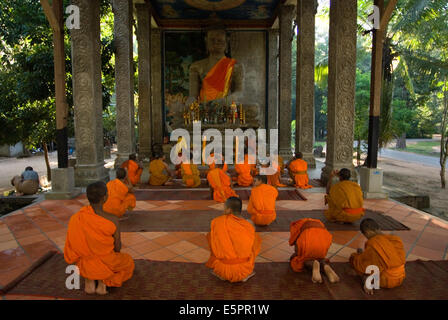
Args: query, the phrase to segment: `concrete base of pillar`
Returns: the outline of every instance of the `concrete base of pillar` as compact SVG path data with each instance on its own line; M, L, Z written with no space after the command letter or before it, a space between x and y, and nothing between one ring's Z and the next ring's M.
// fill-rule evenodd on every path
M81 194L81 188L75 188L75 183L74 170L73 166L68 168L56 168L51 170L52 174L52 188L51 192L45 193L45 199L57 200L64 199L71 199L76 197Z
M109 180L109 174L108 170L104 166L104 162L94 165L83 165L77 164L75 167L75 186L80 187L85 187L92 183L97 181L101 181L108 182Z
M280 149L278 153L278 155L282 157L284 161L285 162L291 160L293 156L292 151L289 149Z
M381 169L362 167L360 169L360 185L363 191L364 198L369 199L388 199L388 194L382 190L383 180L383 172Z
M307 162L308 166L308 168L316 168L316 162L313 153L302 153L303 155L303 160L305 160Z
M345 165L339 166L334 165L336 166L326 164L324 168L322 168L321 178L320 178L322 182L326 185L330 176L331 172L334 170L339 170L343 168L349 168L351 172L351 176L350 180L357 182L358 182L358 174L353 165L349 165L343 166Z

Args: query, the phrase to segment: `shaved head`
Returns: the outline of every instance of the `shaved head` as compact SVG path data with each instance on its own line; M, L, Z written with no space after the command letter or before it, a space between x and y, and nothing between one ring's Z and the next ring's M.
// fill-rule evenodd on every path
M101 181L97 181L88 185L86 191L87 197L89 201L90 204L96 204L100 203L102 199L106 196L107 192L107 187L105 182Z
M231 210L232 213L240 214L242 210L242 202L239 198L235 197L231 197L226 200L225 205L226 208Z

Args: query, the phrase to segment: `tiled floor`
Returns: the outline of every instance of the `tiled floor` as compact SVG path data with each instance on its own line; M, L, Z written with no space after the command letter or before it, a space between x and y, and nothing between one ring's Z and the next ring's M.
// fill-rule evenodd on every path
M63 251L67 224L71 216L88 203L84 194L73 200L47 200L0 218L0 288L27 269L31 264L50 249ZM407 260L437 260L448 259L448 223L425 213L390 200L365 200L365 208L383 212L408 226L412 230L389 232L401 237L407 251ZM129 233L123 232L122 237L122 251L128 253L135 259L148 259L162 261L205 263L210 255L205 232L139 232ZM255 261L264 263L288 261L294 249L288 245L289 232L267 232L260 234L262 241L261 252ZM359 231L332 231L333 243L328 253L331 262L348 261L350 254L363 245L366 239ZM222 205L212 201L137 201L137 210L174 210L178 208L200 210L206 210L210 208L221 209ZM277 208L310 210L324 208L323 193L312 190L303 192L309 200L305 201L277 201ZM8 295L1 299L32 299L37 297L28 297Z

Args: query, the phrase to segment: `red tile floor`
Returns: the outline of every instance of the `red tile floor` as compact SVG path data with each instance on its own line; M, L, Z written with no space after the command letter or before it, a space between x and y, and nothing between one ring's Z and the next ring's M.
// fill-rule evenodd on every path
M88 203L84 194L73 200L46 200L0 218L0 288L27 269L32 263L50 249L56 249L63 253L67 224L71 216ZM408 226L411 231L394 231L393 234L400 236L404 243L408 261L419 259L426 260L439 260L448 259L448 222L442 220L420 211L391 200L365 200L365 208L383 212ZM148 259L162 261L205 263L209 255L209 251L205 232L122 232L122 252L126 252L136 259ZM289 232L263 232L261 251L255 262L287 262L294 249L288 245ZM363 245L366 239L360 232L350 231L332 231L333 243L328 253L328 257L332 261L346 262L352 252ZM220 208L224 206L213 201L191 201L137 201L137 210L174 210L178 208L204 210L210 207ZM277 208L310 210L324 208L323 194L315 191L303 191L308 199L307 201L277 201ZM39 297L5 295L1 299L43 299ZM247 207L247 201L244 201L243 207Z

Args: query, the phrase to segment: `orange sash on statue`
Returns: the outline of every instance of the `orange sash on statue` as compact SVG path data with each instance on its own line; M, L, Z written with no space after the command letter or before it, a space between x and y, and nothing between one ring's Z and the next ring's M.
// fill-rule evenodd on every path
M200 100L203 101L208 100L208 101L222 98L226 96L229 90L231 78L234 66L237 61L234 59L223 57L214 67L208 72L202 83L202 87L200 93Z

